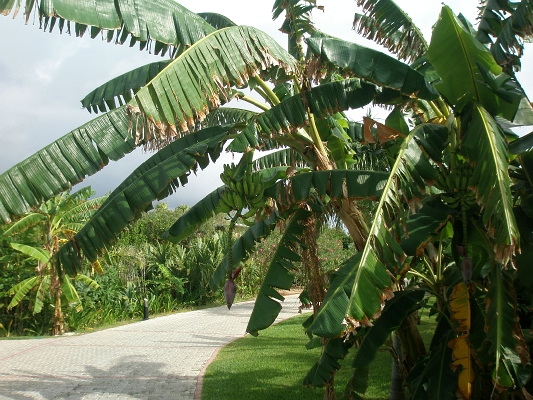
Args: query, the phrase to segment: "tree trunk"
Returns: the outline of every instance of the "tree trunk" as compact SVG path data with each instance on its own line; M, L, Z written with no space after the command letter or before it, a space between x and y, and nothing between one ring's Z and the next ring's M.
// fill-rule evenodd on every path
M334 387L334 376L333 374L326 384L323 400L336 400L336 395Z
M401 343L399 337L395 334L393 334L393 352L395 355L392 359L391 385L390 389L389 400L405 400L405 392L403 386L403 369L401 365L403 358L403 353L401 347Z

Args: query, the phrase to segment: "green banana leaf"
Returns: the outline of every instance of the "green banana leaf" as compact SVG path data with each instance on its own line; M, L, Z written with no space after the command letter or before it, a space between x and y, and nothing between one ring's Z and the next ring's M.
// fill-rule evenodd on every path
M325 386L326 384L341 366L338 361L344 359L350 350L354 345L355 339L342 337L330 339L324 347L318 361L313 366L305 377L303 382L304 386L321 387Z
M217 13L203 12L201 13L197 13L198 16L202 17L205 21L218 30L232 26L237 26L232 20L225 16Z
M34 287L40 282L40 276L35 276L24 280L15 285L9 289L8 294L15 295L8 306L8 310L18 305L29 291Z
M137 41L141 41L141 49L145 48L148 43L155 41L153 48L155 54L164 53L169 46L189 46L215 30L202 18L174 1L168 0L137 0L133 2L127 1L101 0L97 2L84 0L78 0L74 3L69 0L27 0L24 14L27 23L32 15L38 16L44 30L52 31L57 21L61 31L66 27L68 34L71 30L71 23L73 23L76 36L82 36L90 25L92 39L102 32L108 41L123 43L131 36L130 46ZM21 1L2 0L0 4L0 14L7 15L13 12L16 17Z
M319 74L321 67L340 68L344 74L359 77L380 86L398 90L404 95L410 96L414 95L425 100L434 100L438 97L438 93L422 74L400 61L381 52L339 39L332 37L320 32L314 34L306 40L308 47L308 55L315 64L314 68ZM317 74L314 78L320 78Z
M476 37L481 42L490 46L490 50L497 63L509 72L520 68L521 64L520 59L523 53L524 47L524 42L530 40L533 27L533 2L530 0L523 0L518 3L504 0L486 2L483 6Z
M363 7L364 15L356 13L354 18L353 29L366 38L386 47L391 52L396 55L401 59L412 62L427 52L428 46L421 32L416 26L408 15L392 0L357 0L357 6Z
M487 297L486 327L487 339L489 343L488 351L492 356L494 361L492 374L493 380L497 387L504 387L508 388L517 385L521 386L526 382L521 382L516 378L521 374L516 372L522 367L519 352L519 346L521 346L516 337L517 331L515 327L517 319L515 308L516 306L516 300L512 292L513 290L510 284L511 280L507 271L503 270L501 264L494 264L490 276L491 281Z
M242 152L248 147L256 147L260 146L267 150L274 148L260 135L285 135L295 132L301 127L308 124L308 109L316 118L321 119L341 111L363 107L371 102L377 94L375 86L356 79L348 79L321 85L296 95L289 97L270 109L258 115L255 119L255 123L250 123L230 145L228 150Z
M70 277L66 276L61 285L61 289L67 300L70 306L76 306L76 311L80 312L83 308L81 304L81 301L78 294L76 288L72 284Z
M9 222L13 216L25 214L33 207L78 183L88 175L92 175L109 163L109 160L118 160L135 148L135 144L129 133L128 128L129 121L124 108L120 108L91 121L72 131L0 175L0 218L5 222Z
M34 306L33 309L33 314L36 314L41 312L44 305L44 299L49 290L51 279L51 277L52 276L48 275L43 277L42 281L41 281L36 293Z
M401 144L390 171L390 174L382 190L382 194L378 205L374 210L374 216L365 248L347 261L332 279L330 287L321 307L307 332L323 337L335 337L341 334L346 327L343 323L346 315L353 323L367 325L380 311L385 298L393 296L391 279L389 274L396 273L406 256L403 250L391 232L394 222L389 220L388 215L394 215L396 211L403 212L404 203L414 208L415 199L422 197L426 182L436 178L437 173L415 139L426 129L433 130L434 135L427 137L431 144L437 147L446 143L440 136L447 136L447 129L439 125L425 124L414 128Z
M403 237L400 244L408 256L422 256L426 245L447 223L450 219L456 215L457 211L447 206L437 197L432 197L423 202L423 206L414 214L410 215L406 222L406 231L409 236Z
M216 189L198 202L184 213L168 230L163 233L162 238L166 239L173 243L177 243L186 238L198 227L215 215L221 198L225 190L224 186Z
M277 224L282 218L277 212L273 212L270 216L263 220L256 221L252 226L248 228L242 236L235 241L231 249L232 255L232 262L233 266L247 259L253 250L256 243L269 236ZM209 284L212 291L216 291L223 284L230 269L229 256L230 255L226 254L213 273L210 279Z
M87 224L69 242L62 246L58 254L62 266L67 273L73 274L81 268L79 256L80 249L90 261L94 262L105 247L111 244L125 227L151 206L152 201L162 199L173 193L178 186L178 178L183 175L187 175L191 170L196 170L198 166L205 168L211 160L215 161L219 157L223 145L229 137L228 133L232 131L233 125L228 126L208 128L183 137L171 143L155 154L140 166L113 191Z
M279 314L282 307L281 303L285 298L275 289L282 289L287 290L291 288L294 279L293 272L296 267L292 264L301 260L300 256L295 250L297 246L304 246L301 238L306 227L301 223L310 217L312 213L302 208L298 208L285 228L284 233L278 244L276 251L273 257L259 291L246 331L254 336L258 336L258 331L265 329L273 323Z
M395 297L386 302L381 315L367 331L360 345L351 367L358 368L367 367L374 359L377 353L392 332L396 330L407 316L421 307L420 303L424 297L425 293L424 289L415 289L398 292L395 292Z
M285 148L270 153L265 155L258 158L253 161L253 170L260 170L275 167L289 166L299 167L303 167L306 165L304 159L300 153L294 150L289 148Z
M428 53L429 60L441 78L442 82L434 85L439 91L455 109L459 113L469 102L476 101L483 105L491 114L501 116L509 121L513 121L520 105L521 99L517 97L511 104L492 91L485 78L481 69L496 76L501 74L502 69L496 62L489 51L468 32L449 7L445 6L442 10L438 21L434 29Z
M511 184L508 172L507 148L505 138L494 119L482 106L475 104L465 113L462 119L465 133L462 146L462 152L465 156L474 166L473 174L469 184L476 194L478 202L483 208L482 220L484 224L493 237L496 253L496 261L506 264L519 244L519 234L512 209L512 197L510 189Z
M289 76L297 70L296 61L271 38L259 30L249 27L229 27L215 32L198 41L177 58L149 83L136 93L135 98L129 102L128 108L135 118L141 118L143 127L136 133L147 140L160 136L167 141L178 135L178 131L185 132L193 128L195 119L202 120L212 109L229 100L233 94L229 86L244 86L250 77L271 69L281 68Z
M16 250L27 256L46 264L50 261L51 254L46 250L41 248L19 243L10 243L11 247Z
M3 236L7 238L8 237L24 231L28 228L42 221L46 217L42 214L36 213L29 213L16 222L3 232Z
M83 274L77 274L75 278L73 278L77 281L82 283L88 287L92 289L98 289L100 286L97 282L88 276Z
M533 147L533 132L531 132L527 134L514 141L509 144L508 149L509 153L514 154L519 154L523 152L525 152L529 150Z
M95 89L88 94L81 100L82 106L88 110L96 113L103 112L117 108L117 103L121 106L125 104L132 99L135 92L148 83L173 61L171 60L165 60L148 64L137 68L116 77Z

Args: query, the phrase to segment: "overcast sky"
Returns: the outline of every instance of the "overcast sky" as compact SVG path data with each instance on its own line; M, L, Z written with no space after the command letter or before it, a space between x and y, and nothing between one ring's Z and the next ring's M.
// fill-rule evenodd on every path
M0 174L56 139L95 117L81 108L80 100L97 86L118 75L145 64L156 61L161 58L137 49L106 43L99 39L81 38L60 34L56 28L53 33L46 33L39 29L37 20L25 26L22 11L16 19L0 16L0 36L2 40L2 55L0 59L0 136L2 140L2 156L0 160ZM209 11L224 14L238 24L254 26L268 33L285 47L286 39L278 30L282 20L271 21L271 10L273 0L248 2L243 0L184 0L179 3L195 12ZM354 0L324 0L316 2L325 7L325 12L315 11L313 17L317 28L337 37L367 45L374 45L358 37L351 28L354 14L357 10ZM151 155L138 150L116 163L112 162L107 167L77 186L91 185L100 196L112 190L136 167ZM181 204L193 204L220 184L217 170L209 169L191 177L188 184L167 200L172 208ZM431 36L431 27L436 21L443 3L439 0L428 0L421 2L406 0L396 0L418 25L429 43ZM462 13L475 24L477 0L453 0L446 3L457 13ZM527 89L533 86L526 78L533 67L533 45L528 45L523 60L523 76L521 81Z

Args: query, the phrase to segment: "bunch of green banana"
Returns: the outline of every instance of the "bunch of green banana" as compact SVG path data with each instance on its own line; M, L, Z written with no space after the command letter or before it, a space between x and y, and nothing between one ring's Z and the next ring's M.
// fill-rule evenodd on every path
M228 188L226 188L221 197L219 203L218 210L219 212L228 213L234 210L238 212L242 211L245 206L244 200L240 195Z

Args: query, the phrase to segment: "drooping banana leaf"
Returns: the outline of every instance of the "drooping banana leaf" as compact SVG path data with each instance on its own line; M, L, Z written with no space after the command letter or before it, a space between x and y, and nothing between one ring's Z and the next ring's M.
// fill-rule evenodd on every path
M353 28L364 37L386 47L390 51L401 59L412 62L427 52L428 46L421 32L416 26L408 15L392 0L357 0L357 5L363 7L364 15L356 13L354 19Z
M258 115L255 120L255 124L250 123L231 144L228 148L232 151L243 151L248 147L263 146L267 151L273 147L260 135L285 135L296 132L300 128L308 123L308 109L316 118L320 119L332 114L349 109L360 108L370 103L377 94L375 86L356 79L348 79L321 85L283 100L281 103Z
M70 277L66 276L61 285L61 289L67 300L70 306L77 305L76 311L80 312L83 308L81 304L81 301L78 294L76 289L72 283Z
M244 86L250 77L273 68L279 68L289 75L293 74L297 67L295 60L272 39L261 31L250 27L229 27L212 33L194 44L177 58L149 83L137 92L134 99L129 102L128 108L135 118L142 120L142 129L137 130L139 135L147 140L160 136L164 140L170 140L180 132L184 132L193 127L196 119L202 120L212 109L227 101L232 94L231 86Z
M323 387L341 366L338 361L345 358L351 347L353 347L355 340L352 338L339 337L341 338L336 338L330 339L324 347L318 361L313 366L305 377L303 382L304 386Z
M310 217L313 213L302 208L298 208L285 228L284 233L279 242L276 250L259 291L246 331L254 336L258 336L258 331L265 329L273 323L279 314L282 307L281 302L285 299L276 289L287 290L291 288L294 277L293 272L296 268L293 263L301 260L301 257L297 251L297 247L304 247L305 246L301 238L305 229L303 222Z
M443 82L435 85L439 91L459 113L469 102L476 101L483 105L492 115L498 115L512 122L520 105L521 98L516 98L511 104L493 92L484 77L481 68L486 71L486 75L492 74L496 76L502 74L502 69L496 62L489 51L467 31L449 7L445 6L442 10L438 21L434 29L428 55L430 61Z
M131 100L136 91L148 83L167 66L173 61L171 60L164 60L145 65L118 76L98 87L85 96L81 101L83 107L90 111L97 113L117 108L117 104L120 106Z
M162 237L167 240L173 243L177 243L189 236L194 230L215 215L218 206L225 189L224 185L216 189L187 210L168 230L163 233Z
M533 147L533 132L531 132L527 134L514 141L509 144L508 149L509 153L514 154L519 154L523 152L525 152L529 150Z
M270 235L276 225L282 217L276 212L274 212L264 220L256 221L255 224L248 228L244 234L234 242L231 250L232 254L232 261L235 266L240 262L247 259L249 255L252 251L256 243ZM216 291L224 282L230 268L228 255L227 253L215 270L209 282L211 290Z
M511 73L515 69L519 69L521 65L520 61L524 48L524 41L530 40L533 27L533 2L530 0L523 0L518 3L505 0L487 1L481 9L480 16L480 20L476 37L481 43L490 45L490 50L498 64Z
M242 109L229 107L220 107L213 111L208 114L202 121L198 121L197 130L204 129L210 127L219 125L238 124L242 123L247 125L256 115L257 117L257 112L249 110Z
M487 111L479 105L475 104L462 118L464 135L462 148L465 156L471 163L475 164L473 174L469 184L476 194L478 202L483 207L483 223L488 230L490 236L494 238L495 256L497 261L506 264L514 253L519 241L519 234L512 209L512 196L510 190L511 183L508 173L508 158L507 147L504 136L495 121Z
M48 275L43 277L40 283L35 296L35 301L33 309L33 314L36 314L41 312L44 305L44 299L49 290L51 279L51 277L52 276Z
M77 274L75 278L73 278L77 281L82 283L88 287L92 289L98 289L100 286L97 282L88 276L83 274Z
M314 79L320 78L322 74L321 68L340 68L341 73L350 76L355 76L384 87L398 90L403 94L409 96L415 95L426 100L433 100L438 98L438 93L422 74L400 61L381 52L339 39L332 37L320 32L315 32L310 38L306 39L308 46L308 56L313 64L313 69L310 73Z
M520 382L520 369L523 368L520 353L520 347L526 348L525 343L519 343L517 334L521 329L515 326L517 323L517 318L515 309L516 305L516 300L513 295L510 283L511 279L507 271L503 270L501 264L495 264L490 275L491 281L487 297L486 331L489 344L488 352L492 355L494 362L492 375L494 383L499 387L510 388L510 387L521 386L526 382Z
M71 24L73 24L76 36L83 36L88 26L94 39L101 31L108 40L123 43L131 36L130 44L140 41L142 50L151 42L155 40L154 53L165 52L169 46L189 46L215 30L204 19L172 0L145 0L125 1L103 0L95 1L79 0L74 3L69 0L26 0L25 15L27 23L33 14L39 17L41 27L52 31L57 22L61 31L66 28L67 32L71 33ZM15 17L20 8L21 0L6 1L0 2L0 14L7 15L14 11Z
M37 213L29 213L17 221L1 234L6 238L10 236L24 231L28 228L36 224L46 218L43 214Z
M29 257L39 261L43 263L43 264L47 264L50 260L51 254L46 250L39 247L36 247L20 243L10 243L10 246L14 249Z
M205 12L197 13L198 16L202 17L205 21L218 30L232 26L236 26L236 24L226 16L217 13Z
M135 148L133 140L130 136L128 130L129 121L124 108L120 108L91 121L72 131L0 175L0 218L5 222L9 222L12 216L19 215L29 212L31 208L65 190L84 179L88 175L92 175L108 164L109 160L118 160Z
M35 276L24 280L15 285L10 289L7 293L14 296L8 306L8 310L12 308L19 304L26 294L35 286L39 283L40 276Z
M171 143L147 160L117 187L84 227L69 242L62 246L58 254L62 266L67 273L74 274L81 266L79 256L80 249L89 260L94 262L103 249L112 243L123 229L151 205L152 201L163 199L175 191L179 184L177 179L188 174L199 166L203 169L209 164L210 158L214 161L219 157L223 145L228 138L228 133L233 129L232 125L223 127L212 127L183 137Z
M289 148L278 150L260 157L254 160L253 165L254 170L259 170L267 168L286 166L302 167L305 165L305 161L301 155L301 154Z
M437 197L433 197L423 202L423 206L414 214L410 215L406 223L408 236L402 238L401 245L405 252L409 256L422 256L427 242L431 241L434 235L440 231L446 224L457 212L456 210L451 208L446 205Z
M414 311L420 308L425 292L422 288L397 292L393 298L387 301L381 315L367 331L354 359L352 365L355 368L360 368L368 366L374 359L377 353L392 332L398 328L403 320Z
M448 134L446 128L439 125L425 124L413 129L401 144L382 192L379 203L374 211L375 215L370 228L367 241L363 249L345 263L332 279L329 290L308 331L321 337L335 337L342 333L346 327L343 323L345 319L349 320L351 325L368 325L380 311L385 299L393 296L391 276L403 262L405 254L391 231L395 222L388 217L398 212L402 213L405 203L412 207L418 196L422 196L426 182L435 179L437 173L415 139L422 129L433 129L435 142L446 143L441 139L435 137Z

